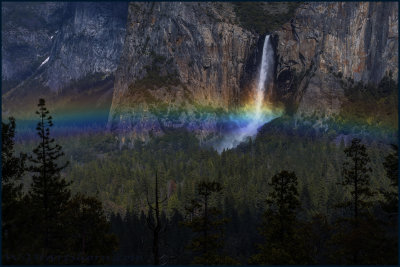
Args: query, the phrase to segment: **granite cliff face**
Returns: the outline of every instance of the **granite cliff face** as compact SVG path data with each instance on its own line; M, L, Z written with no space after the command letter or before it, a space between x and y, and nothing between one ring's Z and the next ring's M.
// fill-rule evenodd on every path
M67 7L67 3L35 3L31 2L27 3L11 3L4 2L2 5L2 82L3 92L15 86L32 75L49 54L53 41L52 35L61 25L64 18Z
M109 119L109 129L119 132L123 137L146 139L150 133L160 134L168 127L184 127L194 130L202 138L213 132L220 132L224 125L218 121L219 112L203 112L218 108L222 111L231 112L243 104L254 80L261 55L260 44L265 37L242 27L231 3L154 3L138 4L130 4L126 39L115 82L113 102ZM360 82L364 84L377 84L390 73L397 78L398 36L398 3L340 3L305 3L298 7L293 18L272 33L276 56L275 87L269 96L276 102L282 102L286 107L286 111L297 116L318 113L327 116L338 114L343 103L348 100L345 95L343 81Z
M217 131L219 126L216 111L224 112L241 104L241 83L245 76L245 67L249 60L255 60L252 54L257 46L259 36L238 26L236 17L231 3L130 3L126 37L120 64L116 74L113 102L110 114L109 125L112 130L118 130L123 136L146 139L149 132L160 134L168 127L176 128L183 127L194 130L201 138Z
M296 113L309 115L315 112L320 114L331 115L340 112L341 105L346 99L343 86L341 80L360 82L364 84L378 84L384 76L392 72L393 76L397 81L398 65L398 2L362 2L316 3L304 4L298 8L294 18L275 33L276 51L278 58L276 84L277 99L287 103Z
M49 55L48 67L45 74L47 78L47 86L52 90L60 90L71 81L78 80L88 75L96 73L101 73L109 75L114 73L118 65L125 35L126 14L127 3L106 3L85 2L73 4L69 9L70 16L63 24L61 28L54 33L54 44Z
M397 81L398 65L398 3L394 2L326 3L321 2L290 5L286 3L258 5L255 13L246 4L165 2L121 3L92 2L84 3L33 3L2 3L2 80L3 114L13 114L29 105L34 108L38 97L60 101L67 107L74 101L83 104L89 109L99 106L108 113L108 128L119 135L121 140L146 139L152 134L159 135L171 128L184 128L194 131L200 139L205 140L230 129L225 120L246 103L253 88L261 58L264 36L257 33L264 28L271 36L276 56L274 88L266 95L275 103L283 103L288 113L297 116L319 113L328 116L339 113L346 99L344 83L378 84L389 72Z
M2 17L3 21L2 32L2 65L3 75L2 79L3 91L3 103L6 109L18 105L27 104L24 100L31 97L35 104L38 98L44 96L48 99L62 94L66 97L65 93L75 93L79 96L79 90L85 90L89 88L80 88L83 83L87 87L91 86L87 81L94 83L104 79L103 94L107 94L110 102L113 85L113 76L118 64L125 35L125 31L128 3L89 2L85 3L32 3L23 4L19 3L2 3ZM100 99L103 95L97 95Z

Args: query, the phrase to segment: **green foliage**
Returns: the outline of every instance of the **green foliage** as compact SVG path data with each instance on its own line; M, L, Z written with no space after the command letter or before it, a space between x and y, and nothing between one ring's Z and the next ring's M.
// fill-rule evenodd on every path
M302 209L295 212L297 226L293 235L288 234L288 247L274 247L272 259L277 262L284 258L292 262L323 263L351 262L351 253L347 252L346 257L337 250L338 242L331 247L326 244L334 231L338 232L343 231L345 236L349 236L351 221L345 220L342 226L331 229L330 223L340 217L349 216L345 211L332 209L335 205L351 198L350 190L344 190L337 183L342 179L341 168L345 160L343 152L345 142L335 134L328 135L323 131L314 129L312 124L298 123L294 127L289 117L282 117L263 127L256 139L242 144L235 149L225 151L220 154L209 148L200 146L199 141L193 134L183 130L168 131L164 136L151 138L147 143L139 142L132 143L127 147L119 147L116 138L108 134L89 134L58 139L71 163L63 172L68 181L75 181L71 186L72 192L84 192L92 196L97 195L103 204L107 215L120 212L121 216L113 215L113 232L117 234L120 240L120 245L116 255L123 256L132 255L131 261L125 261L129 264L152 264L152 233L147 229L146 214L150 215L144 192L147 185L151 185L154 178L154 166L158 167L162 180L159 185L161 191L166 189L168 182L173 181L176 186L169 191L167 202L161 206L160 220L167 225L167 232L160 236L160 255L167 255L159 263L188 264L201 253L184 250L184 245L195 236L185 228L178 228L178 222L182 220L185 207L193 199L199 199L196 185L206 177L221 184L225 189L217 194L211 194L209 206L218 210L217 220L228 217L233 219L228 223L224 224L219 228L226 233L218 239L219 244L224 243L225 253L216 255L211 261L228 263L222 254L239 260L244 265L256 249L254 244L264 242L257 234L256 230L265 207L265 196L274 191L274 185L269 184L266 178L289 166L298 176L296 187L298 191L295 199L301 200ZM365 142L371 160L370 187L389 190L391 181L387 178L383 163L389 148L374 140ZM264 222L271 225L270 236L274 234L273 225L279 226L277 214L278 206L271 205L271 216L275 218ZM398 245L393 241L385 243L385 249L375 250L380 254ZM18 148L30 149L35 146L24 139ZM299 258L293 259L292 254L286 257L288 249L299 250ZM339 260L328 261L328 255L332 255L335 250ZM376 238L390 233L377 228ZM382 255L373 262L387 262ZM363 233L370 232L373 226L366 227ZM397 234L397 229L391 228L391 235ZM375 201L374 209L380 210ZM363 243L363 239L355 239Z
M390 189L382 192L384 196L386 203L383 204L385 211L391 214L397 214L398 212L398 155L398 145L392 145L393 152L386 156L383 165L385 169L387 178L390 182Z
M374 194L370 187L370 173L373 171L369 165L370 159L366 151L366 147L362 144L360 139L354 138L352 141L351 145L344 150L347 160L343 164L342 172L343 178L342 185L346 187L351 187L351 192L352 200L341 203L339 206L344 207L352 207L354 211L353 212L354 220L358 219L359 214L367 212L365 209L371 204L370 201Z
M290 220L294 215L296 210L301 205L298 199L297 182L297 178L294 172L282 171L281 172L273 176L272 180L269 184L272 188L273 191L270 193L270 197L267 201L270 207L273 212L278 213L282 220Z
M171 66L172 60L167 60L165 56L159 55L153 52L151 53L152 59L152 65L147 65L143 68L146 70L146 74L143 78L136 81L129 87L132 92L142 91L144 89L155 89L163 87L173 86L177 86L181 83L176 69L175 72Z
M64 241L70 255L77 255L71 261L63 262L70 264L104 264L109 262L105 261L105 257L112 256L117 246L116 236L110 233L109 234L110 224L105 217L101 202L95 198L85 196L81 194L76 194L68 203L65 211L62 216L63 218L64 227L63 231L67 232L66 240ZM94 257L100 255L103 257Z
M39 116L39 121L36 129L41 142L33 151L34 156L30 156L29 159L32 163L29 169L31 172L35 173L32 177L33 182L29 194L32 212L33 229L30 230L38 235L35 238L35 244L39 247L44 249L40 252L46 257L51 254L59 251L52 249L57 247L60 251L63 245L57 237L57 233L61 231L61 215L65 208L70 197L69 185L64 178L61 177L60 172L67 166L68 162L60 166L56 163L64 154L58 144L54 144L55 140L50 137L50 127L53 127L52 119L45 105L44 99L40 99L38 104L39 110L36 112Z
M369 167L370 159L366 151L366 147L362 144L360 139L354 138L350 146L344 150L347 159L343 164L343 180L342 185L351 188L351 200L340 203L338 206L345 208L350 207L353 211L349 217L346 213L337 220L335 227L336 232L332 237L332 242L336 247L334 254L337 262L349 264L374 264L386 262L385 250L382 250L382 244L386 242L386 238L383 230L380 224L374 217L368 207L372 206L372 198L374 194L370 187L370 176L371 168Z
M298 181L300 198L304 196L303 188L306 183L311 205L303 212L308 217L315 213L324 213L332 209L334 204L344 196L341 189L337 184L341 179L341 168L343 161L343 150L340 146L340 140L327 138L323 132L316 136L317 131L310 126L300 125L295 129L289 123L284 131L277 129L287 123L280 120L279 127L274 128L272 121L268 130L257 137L252 144L243 144L236 149L224 152L220 155L211 149L200 146L199 140L192 134L183 130L172 131L160 137L154 137L147 143L136 142L131 149L124 147L121 151L112 136L98 134L65 139L62 144L69 144L65 150L68 158L72 158L72 164L66 171L67 177L75 182L72 186L73 192L85 192L94 196L97 191L107 211L124 213L127 207L136 211L147 210L145 203L144 182L150 183L154 178L152 174L154 163L162 166L164 182L160 185L162 189L170 179L177 183L176 194L171 200L180 212L184 211L184 203L195 194L195 183L200 181L204 173L211 179L217 179L220 171L221 175L220 183L225 187L224 196L233 199L241 214L247 206L259 206L264 200L263 196L271 190L264 177L268 175L272 177L279 170L289 166L302 178ZM389 149L376 143L368 143L371 159L371 186L375 188L382 187L386 189L389 186L382 166L384 155ZM308 166L314 166L311 170Z
M311 263L306 244L307 239L303 230L304 225L296 219L296 211L300 206L300 202L298 198L297 183L297 177L294 172L283 171L273 176L270 185L273 188L267 200L268 208L264 215L263 225L260 230L265 239L264 243L259 246L259 253L253 256L252 261L255 263L264 265L287 264L307 264Z
M385 212L386 217L382 220L386 231L385 235L386 237L383 249L386 252L384 256L385 261L389 264L397 264L398 262L398 195L398 146L392 144L392 152L386 156L383 165L386 171L386 177L390 182L390 188L386 190L380 190L383 195L384 199L381 203L382 208Z
M299 230L304 231L303 235L307 243L308 249L308 254L310 258L310 262L317 263L322 265L326 265L332 263L336 263L336 261L330 262L329 259L332 253L332 249L329 243L333 232L333 228L329 222L327 217L323 214L315 214L310 220L305 223L303 228Z
M344 220L338 221L335 225L335 233L330 241L334 249L331 255L330 261L339 264L346 264L359 265L384 263L388 261L383 255L386 253L382 246L386 242L384 234L377 220L372 216L369 215L365 217L357 220L357 227L353 227L355 223L354 219Z
M197 254L194 259L193 264L210 265L232 264L236 262L229 257L221 254L221 248L223 248L223 228L227 221L226 219L219 217L222 213L218 208L210 206L210 199L213 193L221 193L222 187L220 183L214 182L201 181L197 186L197 194L198 198L192 199L190 204L186 208L188 219L182 223L191 229L195 234L188 248Z
M26 156L24 153L20 153L19 157L14 156L14 146L15 128L16 126L14 118L10 117L9 119L9 123L2 122L2 189L7 192L3 192L3 200L8 198L12 199L17 198L21 196L21 185L16 184L21 178L25 170L25 162ZM7 193L7 195L4 194Z
M23 211L23 206L21 205L22 189L21 179L25 169L25 165L26 155L22 153L17 157L15 156L14 147L15 125L15 118L9 117L9 123L2 122L2 155L1 159L2 165L2 248L3 255L17 250L21 239L19 235L21 229L17 229L21 222L21 214Z
M299 2L282 3L250 2L234 2L234 9L236 13L239 18L241 25L245 28L249 30L254 31L262 35L273 31L287 22L293 17L296 9L301 3Z
M398 146L393 144L391 145L393 152L385 157L385 161L383 165L385 169L387 178L391 181L391 186L396 187L398 186Z
M13 185L23 173L25 155L21 155L19 159L13 156L15 122L12 118L9 124L3 124L2 135L3 146L2 159L5 165L2 171L6 179L3 179L3 192L8 197L3 199L5 215L3 223L3 239L5 246L3 246L3 262L10 264L33 264L98 263L105 263L102 257L98 258L96 254L111 255L116 245L115 236L109 233L109 225L103 213L102 204L96 198L83 196L79 194L71 199L70 184L62 175L62 171L67 167L68 162L59 166L59 161L64 155L61 148L50 135L50 129L53 125L52 119L45 105L45 101L40 98L38 108L39 121L36 128L39 139L39 145L33 149L33 155L28 157L32 164L28 169L32 174L32 183L27 193L23 194L21 185ZM7 210L12 207L13 213ZM8 242L10 238L13 242Z
M342 80L342 86L349 101L342 105L338 120L345 124L347 120L352 124L356 123L363 124L374 125L380 127L390 127L394 129L398 129L398 84L390 75L386 75L378 85L368 84L364 84L360 82L355 83L351 80L346 81Z

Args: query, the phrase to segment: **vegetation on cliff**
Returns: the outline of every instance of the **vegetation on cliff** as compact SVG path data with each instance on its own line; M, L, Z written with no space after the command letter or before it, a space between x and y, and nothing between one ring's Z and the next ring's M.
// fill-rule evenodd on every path
M303 3L299 2L234 2L234 9L239 19L241 25L245 28L249 30L254 31L263 36L266 33L270 33L290 20L294 15L296 8Z

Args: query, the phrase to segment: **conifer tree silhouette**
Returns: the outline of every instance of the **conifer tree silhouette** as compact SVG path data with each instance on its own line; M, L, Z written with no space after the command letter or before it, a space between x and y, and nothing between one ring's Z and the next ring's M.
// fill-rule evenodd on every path
M350 189L351 198L338 204L337 207L350 211L350 216L344 216L337 221L337 232L332 236L333 243L337 245L335 256L338 260L346 263L357 264L361 264L372 263L378 259L378 255L381 251L380 247L380 243L384 242L382 233L377 221L368 209L373 204L372 198L375 194L370 187L370 174L372 170L369 165L370 159L365 146L359 138L354 138L350 146L344 149L346 159L343 164L342 171L343 180L340 184Z
M359 216L370 204L370 199L374 194L370 188L370 174L372 170L369 166L370 159L366 151L366 147L362 144L360 139L354 138L350 146L343 150L348 160L343 163L342 176L343 174L343 180L340 184L346 187L351 187L351 192L352 200L344 202L338 205L344 207L352 206L354 222L357 226Z
M301 206L297 187L298 183L296 173L283 170L273 176L269 184L272 188L272 192L269 195L267 200L268 208L264 214L263 223L260 230L265 239L264 243L259 245L259 253L253 256L251 260L253 263L262 264L309 264L311 260L306 246L305 239L301 231L302 225L296 218L296 214Z
M222 189L222 185L217 182L200 181L197 185L197 198L192 199L189 205L185 208L189 218L185 221L182 224L190 228L195 234L188 247L189 249L198 254L195 258L193 264L214 265L234 265L238 263L235 260L226 255L221 251L223 247L223 236L224 228L228 220L222 217L222 211L210 204L210 199L213 194L221 193Z
M61 171L68 165L68 161L60 166L58 161L64 154L60 145L56 144L54 139L50 135L50 129L53 125L52 119L45 105L45 99L39 99L38 110L36 113L39 117L39 121L36 128L40 141L39 145L33 150L33 155L29 157L29 161L33 164L28 169L33 173L31 188L29 192L29 197L32 208L33 224L34 232L40 235L35 241L37 247L41 249L41 253L45 258L45 264L48 253L59 251L63 249L61 231L62 226L61 215L65 210L71 195L68 185L72 184L61 177Z
M20 240L21 213L23 205L21 200L23 196L21 178L25 170L26 154L21 153L18 157L15 155L14 148L14 141L16 124L14 118L10 117L8 123L2 122L2 151L1 155L2 169L2 250L3 254L16 252L21 244L17 244ZM3 264L5 262L3 257Z

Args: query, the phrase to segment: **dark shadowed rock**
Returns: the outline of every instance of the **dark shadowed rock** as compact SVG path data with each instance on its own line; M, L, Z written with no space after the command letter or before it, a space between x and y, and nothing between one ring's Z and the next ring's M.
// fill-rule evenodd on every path
M277 44L278 63L277 70L277 91L278 99L287 103L298 113L311 114L315 112L327 115L338 113L345 98L343 89L340 83L341 80L352 80L356 82L378 84L385 75L392 71L393 75L397 80L398 64L398 2L354 2L320 3L316 2L305 4L298 8L294 18L275 33Z
M130 3L126 38L120 64L116 76L113 101L109 121L110 129L128 137L146 139L149 133L162 134L165 128L171 127L175 128L184 127L195 131L200 137L205 138L210 134L218 131L218 123L215 109L227 110L240 105L240 81L244 74L244 67L260 36L239 26L231 3L203 3L157 2L155 3Z
M31 3L2 3L2 65L3 75L2 79L3 91L3 111L12 114L19 113L23 108L33 107L39 97L46 97L52 103L66 100L59 97L67 97L68 93L74 94L74 98L79 102L79 91L88 90L88 82L92 82L94 87L98 81L103 81L108 87L107 91L102 87L102 94L98 94L97 98L109 98L106 102L110 103L113 84L108 81L113 79L120 57L125 36L127 9L128 3L124 2L87 2L55 3L47 2ZM92 99L93 105L98 104L96 99Z

